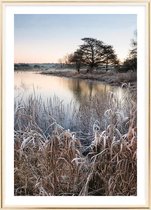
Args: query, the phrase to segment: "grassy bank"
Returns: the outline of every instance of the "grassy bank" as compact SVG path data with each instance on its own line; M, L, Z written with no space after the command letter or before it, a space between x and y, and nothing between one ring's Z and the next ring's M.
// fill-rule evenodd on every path
M64 77L72 78L83 79L94 80L104 82L113 85L120 86L124 83L130 83L133 88L136 88L137 74L136 72L117 73L115 72L101 72L95 71L92 73L86 73L86 70L83 70L79 73L74 70L70 70L66 69L62 70L58 69L60 70L53 70L43 71L42 74L57 76Z
M137 141L136 118L136 104L129 92L124 96L128 106L119 102L113 93L109 93L108 97L109 103L103 108L102 100L96 95L91 102L88 100L77 108L76 104L70 104L67 108L57 99L51 99L44 104L40 97L32 96L25 100L19 100L15 102L14 123L14 193L16 195L55 196L64 196L69 195L73 196L92 195L108 196L117 195L137 195ZM69 109L73 110L69 117Z

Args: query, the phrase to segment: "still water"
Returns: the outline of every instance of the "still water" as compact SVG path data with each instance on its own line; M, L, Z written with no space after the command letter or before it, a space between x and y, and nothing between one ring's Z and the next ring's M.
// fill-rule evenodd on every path
M114 106L114 102L110 103L109 96L109 92L115 93L117 100L120 105L120 109L117 111L122 113L122 115L127 115L126 110L128 110L127 102L124 100L125 90L119 87L114 87L100 82L87 80L66 78L48 75L44 75L39 73L33 72L19 72L21 71L13 73L15 74L14 80L15 98L15 104L18 104L17 107L23 104L22 107L26 107L30 104L26 111L29 110L29 115L33 109L36 110L36 115L38 115L38 119L37 123L41 129L45 131L50 124L50 119L54 119L57 123L66 129L69 129L73 131L81 131L87 133L93 133L93 126L97 120L100 122L100 129L104 130L107 124L104 121L104 113L109 109ZM31 103L30 101L30 97L35 98ZM37 98L39 100L34 100Z
M109 85L100 82L87 80L75 79L66 78L47 75L40 74L35 72L23 72L19 71L14 73L15 75L14 80L15 98L16 98L20 96L24 98L25 99L30 95L34 93L37 96L41 96L44 101L50 98L55 96L57 97L66 104L70 103L72 101L79 103L83 102L85 99L89 99L93 98L96 94L103 98L110 91L116 92L116 95L117 93L119 99L121 98L124 92L124 90L119 87L113 87Z

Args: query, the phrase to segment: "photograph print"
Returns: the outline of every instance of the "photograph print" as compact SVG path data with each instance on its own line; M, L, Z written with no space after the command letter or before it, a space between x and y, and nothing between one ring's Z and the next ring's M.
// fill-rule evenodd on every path
M15 14L14 17L14 196L137 196L137 14Z

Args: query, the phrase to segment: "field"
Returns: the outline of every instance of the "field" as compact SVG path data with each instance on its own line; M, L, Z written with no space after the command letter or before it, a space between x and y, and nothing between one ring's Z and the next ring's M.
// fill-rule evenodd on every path
M124 196L137 195L137 139L136 118L137 114L136 105L136 99L127 87L123 100L127 102L122 104L122 99L119 101L114 93L108 92L108 106L100 99L98 95L86 101L77 108L76 104L70 103L67 107L56 97L52 98L44 103L41 98L34 94L25 99L15 100L14 113L14 195L55 196L97 196L113 196L122 195ZM72 110L71 114L69 116L69 110Z

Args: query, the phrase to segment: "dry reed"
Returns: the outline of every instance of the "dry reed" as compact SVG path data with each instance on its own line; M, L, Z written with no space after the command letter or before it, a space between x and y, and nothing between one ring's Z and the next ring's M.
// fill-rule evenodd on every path
M87 129L75 132L65 129L59 124L59 116L62 116L60 122L63 122L66 114L65 109L62 103L56 99L57 105L53 110L52 101L49 101L49 110L42 102L39 98L32 97L28 99L28 106L26 102L16 102L15 108L14 155L14 195L21 195L50 196L84 196L91 195L110 196L121 195L128 196L137 194L137 140L136 117L136 107L135 103L130 96L126 96L128 105L125 117L124 110L121 114L121 109L123 109L123 104L118 101L114 93L109 93L109 106L103 116L99 112L99 102L97 97L93 102L96 111L92 118L98 117L94 121L89 117L85 120L93 121L90 124L92 132L86 133ZM79 107L78 111L74 110L71 119L80 119L81 113L88 113L90 101L89 100L87 106ZM78 122L81 127L80 121ZM86 144L84 140L88 142Z

